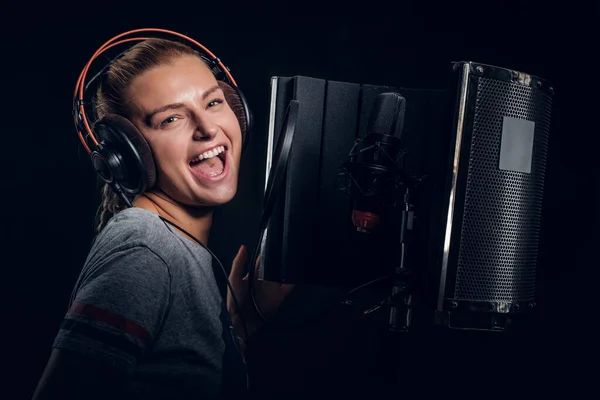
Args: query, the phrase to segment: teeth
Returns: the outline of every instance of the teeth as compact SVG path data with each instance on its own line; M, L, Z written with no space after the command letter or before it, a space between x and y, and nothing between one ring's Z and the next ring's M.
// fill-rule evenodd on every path
M219 146L217 147L201 154L196 158L192 160L192 162L196 161L200 161L206 159L214 157L221 153L225 150L223 146Z

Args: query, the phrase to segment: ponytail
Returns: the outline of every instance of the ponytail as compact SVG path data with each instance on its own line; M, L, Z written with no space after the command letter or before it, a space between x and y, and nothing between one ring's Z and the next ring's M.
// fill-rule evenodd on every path
M111 218L117 213L122 210L126 208L119 196L115 194L108 184L104 184L102 188L102 199L97 212L96 221L96 230L98 234L106 225Z

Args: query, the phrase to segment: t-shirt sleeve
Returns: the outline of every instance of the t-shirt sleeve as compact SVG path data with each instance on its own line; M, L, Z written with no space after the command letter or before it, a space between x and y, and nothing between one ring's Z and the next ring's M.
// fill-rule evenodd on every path
M88 267L72 303L63 320L52 347L68 349L107 363L127 373L131 372L146 348L155 338L169 306L170 288L170 278L168 268L164 261L148 248L141 246L117 252Z

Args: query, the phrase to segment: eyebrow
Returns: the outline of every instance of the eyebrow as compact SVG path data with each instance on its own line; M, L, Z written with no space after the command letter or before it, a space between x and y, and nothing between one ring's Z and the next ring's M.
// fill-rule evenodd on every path
M145 114L144 120L147 125L150 125L152 119L155 115L165 111L170 110L180 109L185 107L185 103L173 103L163 106L159 107ZM221 90L221 87L217 84L204 92L202 96L202 100L204 100L213 93L218 90Z

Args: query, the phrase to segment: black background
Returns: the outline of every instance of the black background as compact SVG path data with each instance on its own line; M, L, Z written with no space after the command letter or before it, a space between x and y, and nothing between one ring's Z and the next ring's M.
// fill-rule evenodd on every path
M511 68L549 79L555 89L542 225L539 277L541 317L537 328L522 337L446 334L402 339L385 334L385 317L362 318L347 307L302 324L282 324L259 335L249 355L257 392L264 398L281 393L324 393L351 394L363 391L392 394L439 394L516 395L525 390L535 394L579 391L588 386L597 346L591 340L597 317L595 313L595 271L600 264L596 251L598 238L598 128L595 122L598 111L598 55L600 32L600 7L597 1L548 2L507 0L491 2L405 2L393 5L358 1L355 16L343 16L346 7L292 3L252 4L146 4L125 10L105 3L96 5L8 6L3 14L2 77L1 214L2 273L1 290L3 295L2 332L9 358L3 357L3 398L29 398L42 372L92 236L92 221L97 203L95 177L74 132L71 115L72 94L77 75L94 50L113 35L139 27L161 27L185 33L199 40L226 62L252 105L258 125L242 166L238 197L217 213L210 245L228 268L239 245L254 243L262 199L270 77L301 75L341 81L419 88L443 88L450 60L469 60ZM293 313L303 298L299 289L282 312ZM305 307L318 308L318 301Z

